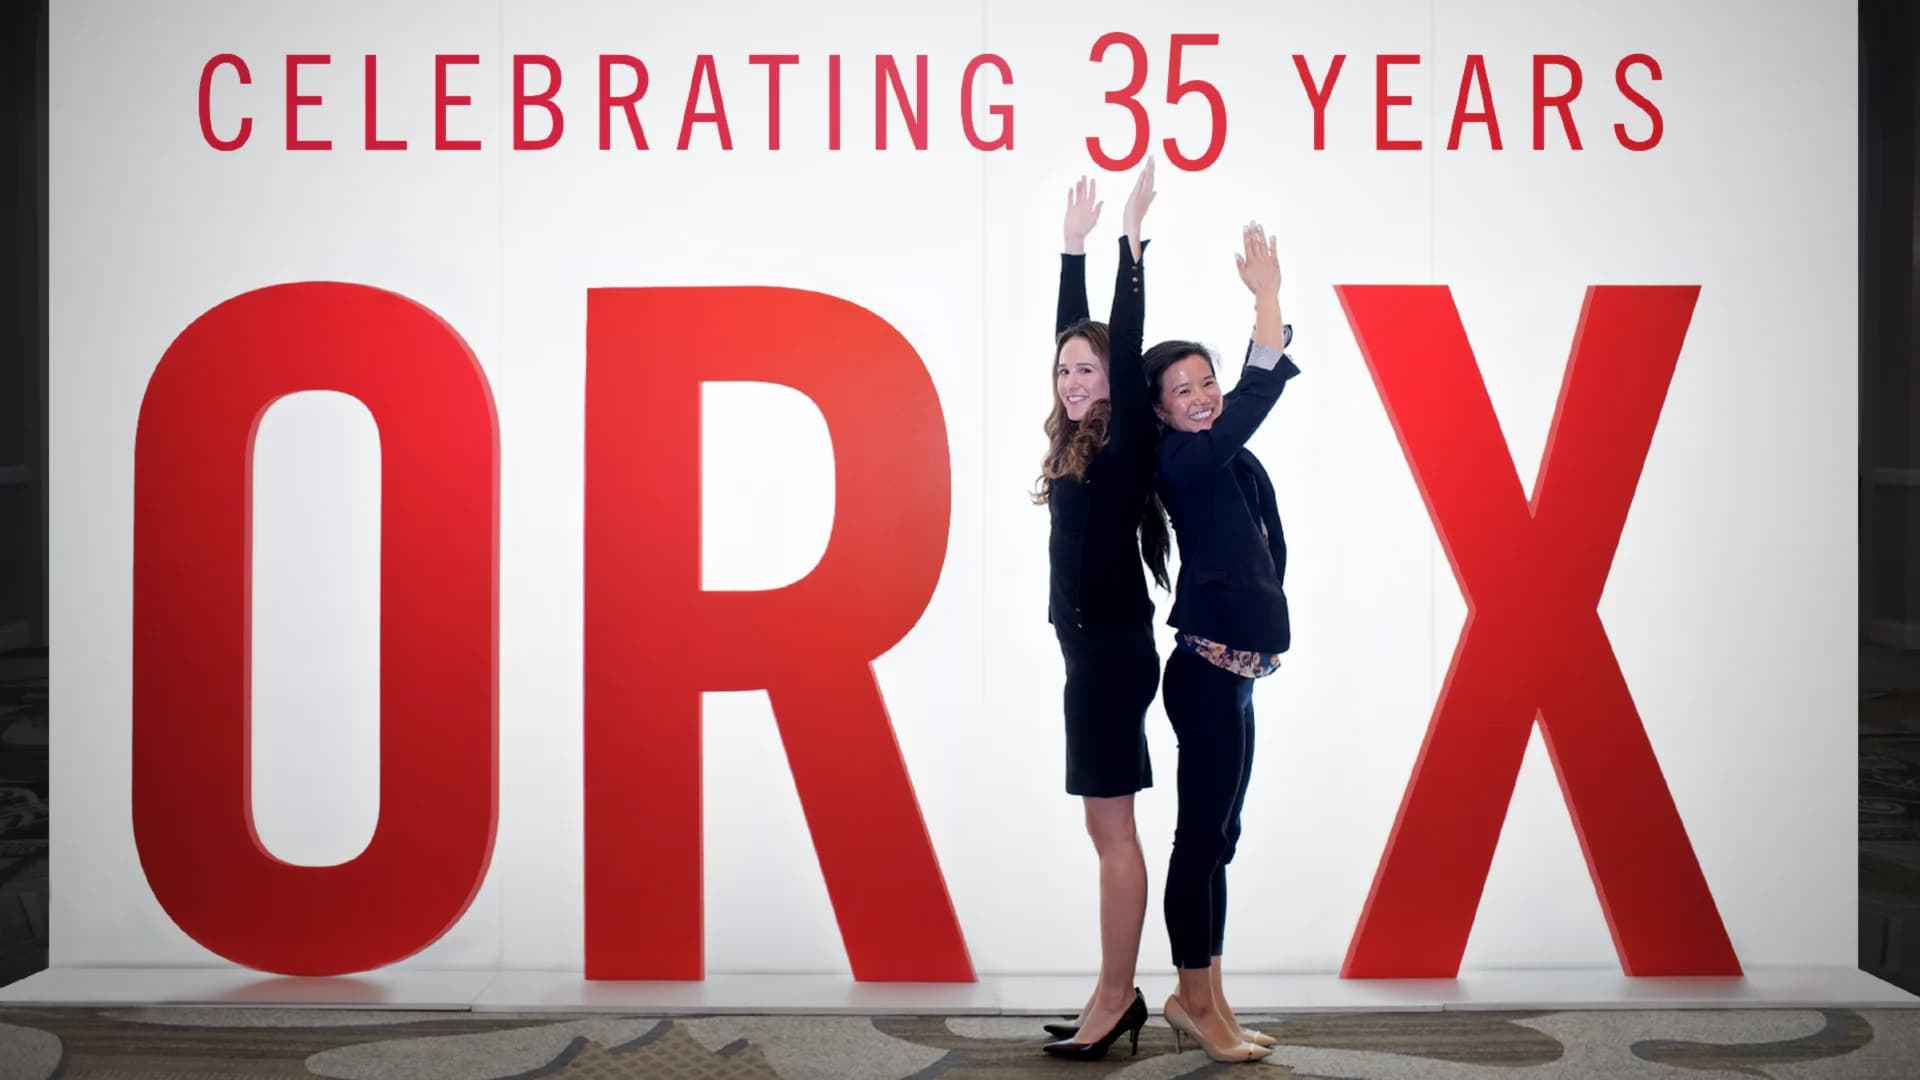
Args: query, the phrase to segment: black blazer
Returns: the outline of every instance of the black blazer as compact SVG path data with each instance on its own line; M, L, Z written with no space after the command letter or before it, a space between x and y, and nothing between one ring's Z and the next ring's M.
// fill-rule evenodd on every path
M1050 582L1049 621L1060 626L1094 629L1118 629L1151 621L1153 613L1138 542L1138 529L1153 486L1156 426L1141 367L1145 277L1142 265L1133 259L1129 239L1121 237L1109 329L1110 418L1107 445L1093 455L1083 479L1062 478L1050 484ZM1084 256L1062 254L1055 334L1088 317Z
M1285 355L1272 371L1248 365L1209 431L1194 433L1165 429L1160 447L1158 488L1177 535L1181 565L1169 624L1234 649L1281 653L1291 646L1288 607L1283 588L1287 557L1284 536L1272 485L1263 466L1244 446L1277 401L1288 380L1300 371Z

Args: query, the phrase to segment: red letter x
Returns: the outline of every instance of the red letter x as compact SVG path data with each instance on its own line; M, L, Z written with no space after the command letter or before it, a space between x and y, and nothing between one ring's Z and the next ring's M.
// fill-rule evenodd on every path
M1441 286L1346 287L1337 290L1469 606L1467 621L1344 966L1344 977L1451 977L1456 976L1536 714L1624 970L1629 975L1738 975L1736 957L1596 611L1698 294L1698 287L1593 287L1587 293L1531 506L1521 488L1449 290Z

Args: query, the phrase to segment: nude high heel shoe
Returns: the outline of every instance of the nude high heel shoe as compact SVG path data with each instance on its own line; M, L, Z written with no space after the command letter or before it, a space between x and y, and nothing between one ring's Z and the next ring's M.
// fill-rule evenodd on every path
M1271 1050L1243 1041L1225 1048L1215 1046L1202 1037L1176 996L1169 996L1163 1008L1165 1018L1175 1034L1176 1053L1182 1049L1183 1037L1192 1039L1214 1061L1226 1063L1237 1063L1257 1061L1271 1055Z

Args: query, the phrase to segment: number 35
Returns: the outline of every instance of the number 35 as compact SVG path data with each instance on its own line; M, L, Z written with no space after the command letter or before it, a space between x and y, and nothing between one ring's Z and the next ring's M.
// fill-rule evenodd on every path
M1217 87L1202 79L1181 80L1181 51L1185 46L1218 45L1218 34L1172 34L1170 40L1167 103L1174 104L1191 93L1203 95L1210 110L1210 138L1204 151L1197 159L1183 154L1172 137L1162 140L1166 156L1176 167L1189 171L1203 170L1215 162L1224 146L1227 119L1224 101ZM1097 64L1113 45L1123 45L1131 56L1133 76L1123 88L1106 92L1104 101L1125 107L1134 120L1134 141L1124 157L1114 158L1105 152L1094 135L1085 139L1091 156L1104 169L1120 171L1134 167L1144 157L1150 142L1148 111L1136 98L1147 79L1147 52L1141 42L1132 35L1117 31L1104 34L1094 43L1089 59Z

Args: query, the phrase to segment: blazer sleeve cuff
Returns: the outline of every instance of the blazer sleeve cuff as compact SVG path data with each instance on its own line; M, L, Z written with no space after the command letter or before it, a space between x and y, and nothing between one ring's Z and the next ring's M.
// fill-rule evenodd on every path
M1290 357L1282 350L1276 350L1256 340L1250 340L1245 360L1247 367L1268 371L1279 371L1290 377L1299 373L1299 370L1293 363ZM1291 325L1284 327L1284 336L1286 345L1290 346L1292 338Z

